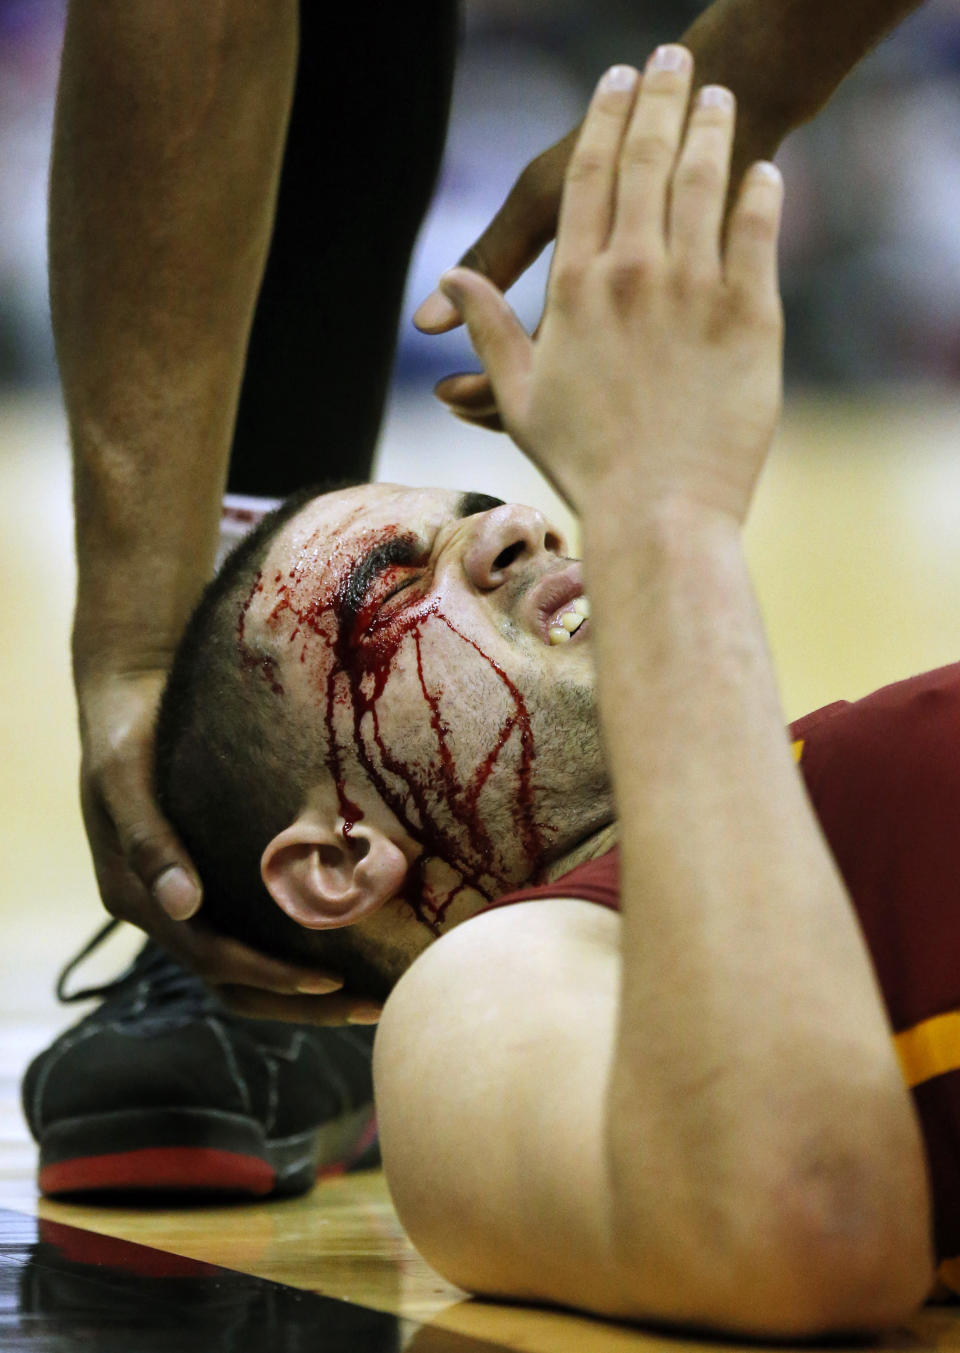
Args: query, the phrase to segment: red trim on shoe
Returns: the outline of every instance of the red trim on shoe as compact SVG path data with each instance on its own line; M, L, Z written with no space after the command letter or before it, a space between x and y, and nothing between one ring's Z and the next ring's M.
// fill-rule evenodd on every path
M43 1166L38 1173L39 1188L45 1194L110 1190L189 1190L243 1192L258 1196L269 1194L274 1188L277 1179L273 1167L259 1158L211 1148L173 1147L169 1148L151 1148L69 1160Z
M347 1169L346 1162L340 1161L318 1168L316 1177L318 1181L322 1181L340 1177L346 1173Z
M373 1110L368 1124L355 1147L349 1163L361 1158L364 1154L376 1141L378 1132L376 1113Z
M355 1162L361 1159L364 1154L373 1144L377 1137L377 1125L376 1112L372 1111L369 1121L351 1150L342 1160L333 1162L327 1165L318 1167L316 1179L321 1180L338 1177L347 1172Z

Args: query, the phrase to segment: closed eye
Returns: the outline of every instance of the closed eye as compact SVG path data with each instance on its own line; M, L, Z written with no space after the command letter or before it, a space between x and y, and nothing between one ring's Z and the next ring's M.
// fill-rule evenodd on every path
M377 608L379 610L389 601L394 597L418 581L419 575L413 575L399 583L386 594L379 602Z
M388 625L403 608L401 604L394 604L394 599L420 581L423 573L416 571L401 579L384 593L372 601L361 614L361 631L369 635L381 627Z

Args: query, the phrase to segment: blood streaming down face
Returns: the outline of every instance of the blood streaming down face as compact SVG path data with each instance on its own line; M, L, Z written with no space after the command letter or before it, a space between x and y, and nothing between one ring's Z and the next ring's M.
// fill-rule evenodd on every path
M520 847L525 877L534 876L545 853L546 828L535 821L533 783L535 748L529 711L521 691L500 665L446 615L438 598L415 583L427 560L421 541L397 525L355 530L363 512L359 509L341 526L336 541L317 529L288 570L257 577L238 614L236 630L239 662L257 672L278 699L287 698L278 657L255 646L248 638L249 609L257 596L272 604L264 623L273 638L294 646L322 723L326 764L347 836L364 813L347 791L348 770L357 763L384 804L422 850L406 881L404 897L419 922L438 935L451 904L465 887L491 899L517 882L516 851ZM481 664L505 700L506 714L493 713L482 751L467 762L452 747L450 720L457 712L445 698L445 683L426 675L424 637L440 630L453 639L446 662ZM429 733L415 755L387 732L381 714L387 684L413 649L418 704L406 713ZM507 853L494 838L479 799L494 772L508 773L514 833ZM445 861L451 881L442 887L430 862Z

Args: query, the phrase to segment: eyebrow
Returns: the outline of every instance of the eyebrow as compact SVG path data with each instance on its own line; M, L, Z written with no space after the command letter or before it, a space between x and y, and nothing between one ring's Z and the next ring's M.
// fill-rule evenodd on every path
M460 497L454 511L454 516L458 519L462 519L485 512L504 505L504 500L483 493L467 492Z
M341 607L341 623L351 628L363 605L367 590L375 577L387 567L414 564L423 552L418 542L408 536L398 536L375 546L351 569L344 586ZM505 505L503 500L483 493L469 492L461 495L455 503L453 515L458 521Z
M410 537L398 536L374 546L351 570L345 583L341 605L341 623L352 626L361 610L365 596L373 579L387 567L414 563L422 552L418 542Z

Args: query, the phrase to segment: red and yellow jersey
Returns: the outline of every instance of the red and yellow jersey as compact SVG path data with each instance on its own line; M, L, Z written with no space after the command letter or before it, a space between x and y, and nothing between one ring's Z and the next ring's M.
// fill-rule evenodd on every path
M905 1079L912 1090L923 1130L933 1189L935 1240L942 1281L960 1293L960 663L888 686L859 701L834 703L796 722L791 728L794 750L819 822L845 880L877 972ZM534 897L571 896L619 908L619 862L617 850L573 870L561 880L508 894L493 905L500 906Z

